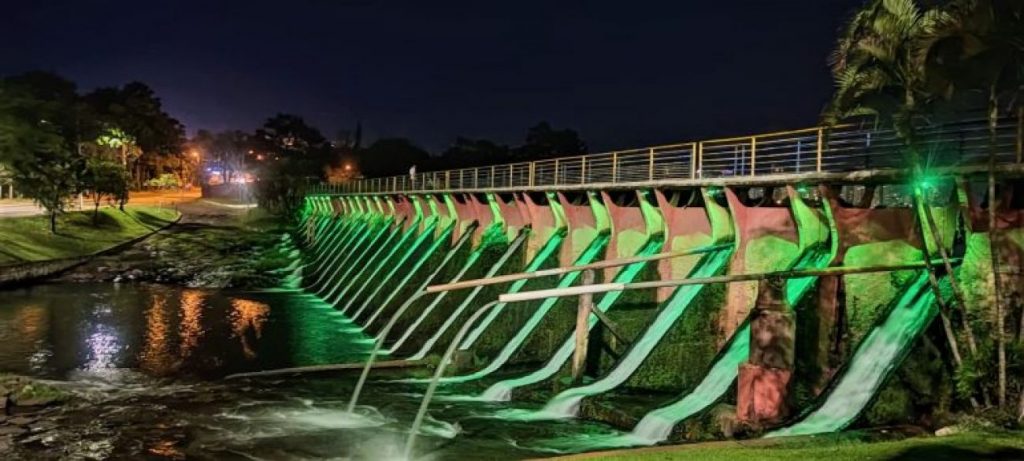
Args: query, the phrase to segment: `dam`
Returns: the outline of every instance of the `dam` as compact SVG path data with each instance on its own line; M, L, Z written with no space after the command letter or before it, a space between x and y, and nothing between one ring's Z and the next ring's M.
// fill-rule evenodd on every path
M392 383L414 386L426 395L421 410L428 412L431 404L476 406L481 418L523 422L577 419L599 421L616 430L573 433L524 442L541 451L572 452L747 435L770 437L830 433L865 424L890 424L907 417L926 417L953 385L951 370L933 364L938 356L966 354L956 326L996 283L1006 298L1020 292L1022 251L1021 178L1024 174L1021 119L1001 118L992 130L983 120L936 125L925 134L925 165L910 165L896 133L867 126L845 125L659 146L574 157L318 185L310 189L293 239L302 250L301 276L293 284L343 315L350 331L365 334L375 346L349 409L354 410L359 393ZM928 395L928 401L909 404L909 395Z

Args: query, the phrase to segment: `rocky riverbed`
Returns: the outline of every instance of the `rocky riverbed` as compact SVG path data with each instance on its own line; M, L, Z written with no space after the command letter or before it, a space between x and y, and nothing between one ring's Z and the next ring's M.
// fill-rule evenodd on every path
M57 279L62 282L112 282L116 283L149 282L172 284L196 288L258 288L278 285L284 276L282 269L291 262L292 256L274 248L280 236L280 230L276 224L254 218L250 210L220 206L209 202L198 201L181 205L182 219L179 223L114 255L105 256L70 271Z

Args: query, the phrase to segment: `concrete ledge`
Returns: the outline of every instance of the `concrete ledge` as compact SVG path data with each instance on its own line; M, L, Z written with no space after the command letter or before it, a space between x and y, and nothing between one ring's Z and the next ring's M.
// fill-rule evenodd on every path
M21 285L55 276L89 261L96 257L115 253L150 237L178 223L183 215L179 212L178 216L172 221L163 226L145 234L102 250L85 255L73 257L39 261L32 261L0 266L0 289L5 289L17 287Z

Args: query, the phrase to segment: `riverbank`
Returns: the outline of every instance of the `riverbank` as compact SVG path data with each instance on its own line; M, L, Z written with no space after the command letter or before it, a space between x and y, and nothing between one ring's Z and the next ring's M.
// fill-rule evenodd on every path
M568 461L596 460L607 461L672 461L676 460L699 461L787 461L809 459L837 461L871 461L896 460L919 461L1004 460L1024 460L1024 432L989 430L977 432L966 431L942 437L929 436L908 438L897 440L867 441L848 433L814 437L802 437L789 440L781 439L759 439L748 441L732 441L714 442L579 454L554 459Z
M277 286L285 275L281 270L292 262L294 256L286 253L276 247L282 229L279 221L257 209L244 209L220 206L203 200L180 204L181 219L177 224L116 254L100 257L61 276L56 281L71 282L149 282L178 285L195 288L264 288Z
M79 257L95 253L138 238L168 225L178 218L179 214L175 209L146 206L128 206L124 212L112 207L105 207L101 209L95 223L91 212L71 212L58 217L58 234L50 234L48 216L35 216L0 219L0 266L20 263Z

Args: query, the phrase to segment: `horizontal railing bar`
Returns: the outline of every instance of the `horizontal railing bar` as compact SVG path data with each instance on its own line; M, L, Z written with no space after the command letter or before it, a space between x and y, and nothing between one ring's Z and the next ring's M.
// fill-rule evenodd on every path
M577 296L583 294L597 294L615 291L646 289L725 283L733 283L775 278L795 278L857 274L906 270L925 269L930 266L943 264L943 260L935 260L930 263L923 261L899 265L848 267L834 267L819 269L785 270L743 274L643 282L623 283L605 283L582 286L511 293L499 295L498 302L508 303L528 301L551 298ZM953 263L958 264L961 260L957 259Z

